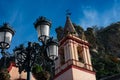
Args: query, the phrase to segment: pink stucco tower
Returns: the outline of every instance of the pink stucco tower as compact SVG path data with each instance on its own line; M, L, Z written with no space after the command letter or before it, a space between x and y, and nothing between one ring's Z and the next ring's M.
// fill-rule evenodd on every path
M96 80L95 73L93 70L92 64L91 63L91 59L89 51L89 46L88 42L84 39L82 39L78 38L78 35L71 21L69 16L66 17L66 22L64 28L63 37L59 42L60 46L59 47L59 57L57 61L55 63L55 76L54 80Z

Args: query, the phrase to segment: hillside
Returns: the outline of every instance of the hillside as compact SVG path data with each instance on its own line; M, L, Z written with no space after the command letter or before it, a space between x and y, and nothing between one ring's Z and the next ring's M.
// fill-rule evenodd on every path
M98 29L96 30L97 27L92 28L88 28L85 32L86 38L90 44L90 52L92 56L92 58L93 66L96 72L96 75L98 79L106 76L110 76L114 74L116 74L120 72L120 57L119 59L120 55L120 40L119 42L120 38L120 24L118 21L117 23L111 24L111 25L104 28Z

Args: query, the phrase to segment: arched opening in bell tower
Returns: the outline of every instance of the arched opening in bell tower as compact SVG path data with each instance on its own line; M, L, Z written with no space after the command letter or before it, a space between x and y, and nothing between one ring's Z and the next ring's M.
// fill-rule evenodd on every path
M82 62L83 63L84 63L83 54L83 50L82 46L79 45L77 48L78 61Z

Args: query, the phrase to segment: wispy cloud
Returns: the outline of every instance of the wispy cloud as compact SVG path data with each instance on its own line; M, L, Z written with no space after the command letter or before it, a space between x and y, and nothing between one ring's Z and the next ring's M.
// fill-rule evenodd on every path
M95 8L91 6L82 6L82 12L84 17L79 20L80 25L84 27L86 29L88 27L95 26L93 25L104 26L105 27L111 24L112 23L119 21L120 21L120 12L119 14L120 10L120 6L119 8L120 1L116 0L114 0L113 6L112 4L110 8L105 10L103 8L103 12L98 10Z
M10 18L9 23L12 24L13 24L18 16L19 12L19 10L16 10L16 12L15 10Z
M120 21L120 16L119 11L120 13L120 7L119 6L120 2L118 0L114 0L113 7L112 5L110 9L105 11L102 15L102 19L100 20L103 24L102 25L106 26L111 24L112 23L119 21ZM99 15L100 15L100 14L99 13Z
M84 28L92 26L98 24L98 18L99 20L98 13L98 12L90 6L86 6L85 8L83 5L82 9L83 15L84 16L81 20L80 18L80 23Z

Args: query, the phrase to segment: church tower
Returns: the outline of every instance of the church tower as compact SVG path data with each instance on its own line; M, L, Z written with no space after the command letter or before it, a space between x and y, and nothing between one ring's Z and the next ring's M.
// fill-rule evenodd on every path
M71 21L69 16L67 15L63 33L64 33L62 38L59 42L59 57L57 61L55 63L55 76L54 80L96 80L95 75L95 71L94 73L93 68L91 63L91 59L89 51L89 43L84 39L82 39L78 38L78 35Z

